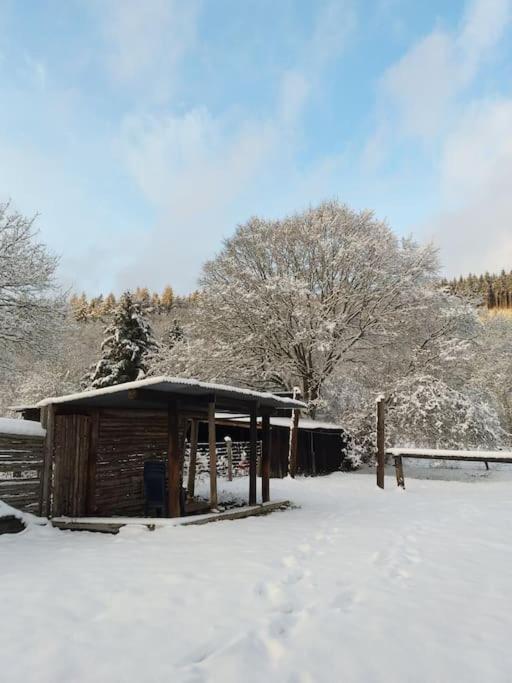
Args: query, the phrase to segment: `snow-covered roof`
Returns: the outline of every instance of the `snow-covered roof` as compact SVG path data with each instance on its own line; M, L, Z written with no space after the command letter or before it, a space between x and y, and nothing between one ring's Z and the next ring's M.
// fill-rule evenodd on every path
M0 435L3 434L24 436L45 437L46 432L39 422L13 418L0 418Z
M299 421L299 429L307 431L344 431L342 426L336 423L319 421L308 418L301 417ZM229 414L224 413L220 414L216 414L216 419L221 420L228 420L234 422L238 422L246 424L249 423L249 417L238 414ZM291 417L271 417L270 422L272 426L284 427L289 428L291 421ZM258 418L258 422L260 422L262 418Z
M199 396L207 394L212 394L221 399L257 400L262 406L277 408L306 408L305 404L300 401L284 397L277 396L268 392L263 392L232 386L199 381L194 379L176 377L160 376L124 383L100 389L90 390L62 396L47 398L37 403L35 407L42 407L52 404L76 404L100 406L107 406L133 405L133 401L129 399L129 392L136 389L147 389L164 394L184 394L192 396Z

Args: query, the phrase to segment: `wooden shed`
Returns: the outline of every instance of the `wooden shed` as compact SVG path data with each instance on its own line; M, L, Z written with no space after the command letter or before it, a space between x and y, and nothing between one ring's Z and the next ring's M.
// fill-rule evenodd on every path
M248 503L253 506L257 498L257 461L258 421L260 421L262 502L269 501L270 460L271 456L270 419L283 411L306 407L302 402L268 393L181 378L157 377L45 400L23 411L26 417L39 418L46 431L42 485L42 512L48 516L92 517L143 516L144 506L143 470L146 460L163 460L167 467L167 516L177 518L187 512L183 497L183 464L186 438L190 441L191 455L190 477L194 475L193 452L198 440L199 421L207 421L210 468L210 508L217 508L216 439L216 415L236 412L247 416L250 442Z

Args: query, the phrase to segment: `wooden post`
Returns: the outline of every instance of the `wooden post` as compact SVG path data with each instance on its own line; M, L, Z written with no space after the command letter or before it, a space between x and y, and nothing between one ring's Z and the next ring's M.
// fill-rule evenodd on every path
M397 482L398 487L405 489L405 485L403 469L403 465L402 456L394 456L395 469Z
M270 417L267 413L262 416L262 452L261 465L262 487L262 503L270 502L269 478L270 480L270 459L271 455L270 451L271 447L270 430Z
M199 422L195 419L191 419L190 438L190 453L188 474L187 493L187 497L190 501L194 498L195 490L195 483L197 460L197 452L198 434Z
M300 414L299 409L292 409L292 420L290 432L289 453L289 474L293 479L296 475L297 467L298 436L298 429Z
M250 412L250 442L249 465L249 505L255 505L257 501L257 405L251 405Z
M216 441L215 408L215 401L213 400L208 403L208 433L209 449L210 471L210 505L211 509L216 509L218 504L217 487L217 464Z
M384 490L384 475L385 453L385 398L379 398L377 402L377 486Z
M181 516L181 505L180 501L181 497L181 475L180 471L181 467L181 459L179 449L179 429L178 406L176 401L170 401L168 405L168 509L168 513L169 517L177 517Z
M232 481L233 477L232 458L232 441L231 437L227 436L225 438L227 458L227 464L228 468L227 471L228 481Z
M96 468L97 462L97 451L99 438L100 420L100 409L94 409L91 418L91 427L88 458L87 465L86 507L86 515L95 515Z
M44 447L44 461L42 477L41 513L47 517L50 517L52 513L52 475L54 451L55 427L55 410L53 404L50 404L42 410L42 423L46 430L46 435Z

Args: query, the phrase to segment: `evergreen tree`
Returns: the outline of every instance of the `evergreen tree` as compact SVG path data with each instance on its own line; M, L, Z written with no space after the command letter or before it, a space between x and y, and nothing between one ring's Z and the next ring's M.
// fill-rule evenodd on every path
M172 289L170 286L166 286L162 294L161 299L161 303L162 307L166 312L170 311L173 305L174 301L174 294Z
M183 328L178 320L174 319L171 325L168 329L164 334L162 338L162 345L167 349L171 349L179 342L183 340L184 336L184 332Z
M130 292L126 292L122 296L114 313L112 321L105 330L105 337L101 347L102 357L86 379L86 385L92 388L100 388L110 386L143 378L147 372L146 359L148 353L155 345L150 326L144 316L141 304L134 300Z

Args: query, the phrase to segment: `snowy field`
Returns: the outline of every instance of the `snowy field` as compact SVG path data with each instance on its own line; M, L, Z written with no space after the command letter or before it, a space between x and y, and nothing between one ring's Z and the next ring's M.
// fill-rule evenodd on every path
M302 507L264 517L185 528L166 528L151 532L143 528L126 528L115 536L32 527L21 534L0 536L0 679L6 683L152 682L173 681L193 683L362 681L510 682L512 661L512 467L485 475L480 467L447 473L464 481L412 479L410 466L406 464L406 492L398 490L390 475L385 492L376 490L373 473L338 474L314 479L271 481L273 498L289 498ZM222 485L246 492L247 480Z

